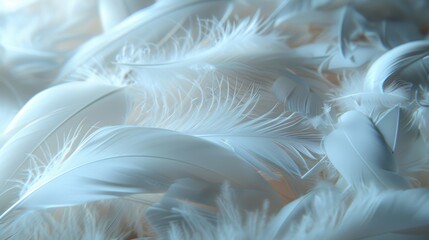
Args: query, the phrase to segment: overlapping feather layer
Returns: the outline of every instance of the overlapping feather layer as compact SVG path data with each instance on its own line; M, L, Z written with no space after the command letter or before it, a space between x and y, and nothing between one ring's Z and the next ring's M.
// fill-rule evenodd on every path
M429 123L427 119L429 115L429 3L424 0L285 0L184 0L59 1L51 0L0 1L0 239L402 239L429 239Z

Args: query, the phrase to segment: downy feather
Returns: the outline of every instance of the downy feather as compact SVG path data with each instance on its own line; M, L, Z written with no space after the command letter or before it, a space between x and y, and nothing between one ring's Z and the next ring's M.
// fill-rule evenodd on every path
M142 126L168 129L199 137L216 143L233 151L239 156L269 176L276 178L274 172L267 167L267 163L278 168L282 173L290 173L296 176L300 176L310 168L321 152L320 145L321 135L297 114L275 110L276 105L269 100L266 102L262 97L257 88L237 88L231 89L229 83L221 81L208 84L193 84L193 88L180 92L176 95L165 92L147 92L139 102L134 112L140 113L136 116L132 115L128 122Z
M22 181L25 177L24 173L31 162L30 157L43 159L44 154L43 147L48 146L51 152L57 152L69 134L79 129L84 133L93 131L98 127L123 123L127 110L127 97L125 88L85 82L73 82L50 88L33 97L18 113L3 134L14 133L0 149L0 184L0 189L2 196L0 203L0 211L3 212L17 198L16 182ZM84 134L78 134L76 141L82 138ZM78 92L79 99L74 98Z
M132 48L117 57L118 64L126 66L137 72L143 81L151 81L148 85L155 85L159 81L171 81L178 78L193 79L213 75L237 81L248 81L271 87L272 82L283 72L296 68L304 70L306 66L316 66L319 61L316 59L312 61L295 56L282 42L282 38L274 32L269 30L271 23L263 20L257 14L252 17L242 19L239 23L232 21L201 20L196 23L197 34L189 30L185 30L183 39L173 39L172 45L165 48L160 48L154 44L146 46L137 51Z
M251 212L244 215L240 213L240 208L235 199L230 197L224 192L217 204L221 210L214 224L187 206L181 208L196 219L200 219L198 223L193 225L193 231L188 231L182 226L173 225L170 229L169 239L198 239L203 236L207 239L255 239L259 240L266 239L349 239L426 239L429 233L424 229L428 224L428 217L427 208L423 208L428 202L429 194L426 189L412 189L403 191L399 190L394 191L390 190L381 192L372 188L366 189L351 197L343 194L333 187L325 187L317 190L317 194L312 194L303 197L287 205L278 214L268 217L265 211ZM419 235L418 229L424 227ZM403 219L410 219L405 223ZM291 208L296 210L290 212ZM187 223L192 224L192 220Z
M354 73L349 76L343 76L343 81L341 82L341 86L333 91L333 95L329 101L340 107L342 111L358 110L369 116L376 116L396 106L408 107L409 103L412 98L411 90L413 85L405 82L402 82L389 86L382 92L377 89L370 88L365 84L364 77L361 73Z
M196 15L203 16L211 16L221 14L225 11L228 12L231 2L228 0L214 1L216 0L186 0L188 1L172 2L168 5L165 1L160 1L142 10L137 12L107 32L92 39L83 45L73 56L61 70L56 81L62 81L76 70L85 65L94 65L93 57L106 61L108 64L121 47L127 43L134 42L146 44L151 43L161 46L182 27L189 18L196 18Z
M427 189L392 190L380 191L376 188L370 187L370 188L359 191L352 197L339 192L332 188L321 191L313 197L307 206L303 206L305 212L300 218L296 218L296 221L288 233L284 235L284 239L366 239L369 237L382 236L385 234L390 234L401 239L409 239L418 234L418 229L414 234L414 230L428 225L428 214L422 208L427 202L429 195ZM427 237L429 232L423 230L420 234ZM403 219L409 219L405 223Z
M30 211L28 211L16 216L13 221L8 221L0 223L0 238L5 239L49 239L49 238L70 240L75 239L96 239L100 240L109 239L130 239L130 237L143 237L149 234L143 218L147 206L127 199L122 198L108 201L100 201L77 206Z
M271 87L272 82L282 73L292 71L291 69L298 71L309 71L322 61L318 58L311 60L292 54L291 50L283 44L284 38L272 30L272 20L268 17L262 18L258 11L253 17L243 18L239 22L228 11L219 21L215 17L209 18L199 18L191 23L191 28L180 27L172 36L161 45L156 42L147 42L128 44L117 55L114 63L111 67L127 70L129 75L134 77L134 81L146 88L157 86L163 90L169 85L176 89L178 80L204 79L209 82L212 77L220 77L237 81L248 81Z
M162 239L172 228L172 226L179 226L189 234L199 238L214 237L213 235L204 236L209 232L205 231L197 231L198 229L211 228L212 224L216 223L217 217L216 215L220 212L222 219L231 223L229 231L233 231L241 226L232 220L227 218L236 218L250 211L261 210L266 213L274 213L278 210L277 206L268 203L265 198L265 194L259 190L230 187L228 183L221 185L207 187L207 184L201 184L201 182L195 181L190 183L189 179L184 179L187 181L177 182L172 185L160 202L150 207L146 213L146 218L150 223L153 229L157 232L157 236ZM233 199L235 203L239 203L240 209L234 209L229 201ZM216 197L222 193L221 201Z
M25 0L16 1L0 0L0 48L0 224L0 239L252 239L429 239L428 191L423 187L429 187L429 145L428 41L409 42L429 36L429 1L423 0L158 0L89 1ZM26 103L33 96L45 88L67 81L76 82L48 88ZM227 180L232 187L221 187Z
M401 233L405 235L402 239L408 239L407 233L411 236L419 234L419 228L423 229L420 234L428 236L427 226L429 225L429 216L426 205L428 202L429 194L427 189L420 188L420 189L399 190L395 191L391 190L380 192L376 190L363 191L359 193L345 211L337 230L328 235L326 239L341 239L346 238L353 239L357 239L389 233ZM402 220L407 219L407 221Z
M64 154L53 162L51 167L21 195L20 199L13 204L0 218L4 218L12 211L18 209L29 209L48 208L66 206L140 193L153 193L165 191L174 180L185 178L203 179L212 183L221 183L227 179L234 187L256 189L264 192L273 205L278 204L278 197L271 187L253 168L236 157L233 153L207 141L194 137L167 130L126 126L116 126L103 128L91 135L78 146L75 151L69 154ZM235 169L240 169L239 173Z

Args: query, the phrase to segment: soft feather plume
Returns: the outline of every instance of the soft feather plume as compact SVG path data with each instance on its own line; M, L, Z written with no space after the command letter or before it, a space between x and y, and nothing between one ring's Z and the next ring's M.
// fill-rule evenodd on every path
M266 0L132 0L110 1L0 0L0 239L313 239L427 239L429 216L427 210L429 178L428 64L429 4L423 0Z
M253 165L261 171L275 178L275 175L266 164L277 167L281 172L300 176L307 171L321 152L319 145L321 137L317 130L313 128L298 115L290 112L276 111L276 105L267 100L258 92L258 88L242 89L236 88L232 90L228 82L220 81L210 84L193 84L193 87L185 92L171 94L164 92L159 93L150 91L142 95L134 112L128 121L142 126L168 129L196 136L213 142L232 150L242 158Z
M343 111L358 110L372 117L380 114L396 106L408 107L413 98L412 91L412 84L405 82L399 82L386 88L383 92L376 89L372 89L367 86L364 80L366 78L359 73L352 73L348 76L344 76L340 88L335 89L331 94L333 95L330 100L333 103Z
M225 21L225 18L233 18L226 15L221 20L205 19L199 19L195 24L194 28L189 29L181 27L170 41L161 46L155 42L125 47L115 60L118 68L127 68L130 73L139 77L135 80L146 88L156 86L163 88L174 85L174 80L203 79L209 81L212 76L230 79L234 82L248 81L253 84L257 83L268 88L281 73L294 69L308 71L319 63L318 59L311 60L296 56L283 43L284 39L271 29L272 21L261 19L258 13L254 16L242 19L238 22L231 20Z
M43 160L43 146L48 146L50 150L55 153L61 150L61 146L68 135L76 129L80 128L83 133L95 130L97 126L103 126L123 123L127 109L127 98L124 88L115 87L104 85L82 82L73 82L51 88L40 93L30 100L20 111L7 127L4 134L13 133L12 137L9 138L0 149L0 161L3 166L0 171L1 181L0 190L2 194L2 200L0 203L0 208L2 212L14 201L17 196L17 190L14 182L24 180L23 171L27 170L30 163L29 157L32 156ZM75 92L79 92L82 101L76 101L72 103ZM114 108L106 112L106 107L112 107ZM83 139L83 134L75 140ZM49 160L44 160L43 163L48 164Z
M79 206L56 208L45 210L41 210L29 211L23 214L15 216L14 221L4 222L0 223L1 232L0 237L5 239L14 238L28 239L35 238L44 239L48 238L63 239L97 239L101 240L106 239L128 239L134 236L145 236L149 235L148 223L144 219L144 213L152 201L143 202L138 199L129 198L120 200L99 201ZM155 202L158 197L146 196L144 197ZM21 227L26 225L26 229ZM37 222L40 224L33 224Z
M79 68L87 64L94 65L93 58L96 57L108 63L109 63L120 48L131 39L140 43L154 43L159 46L161 46L185 26L182 26L190 16L196 17L199 13L205 13L209 16L213 16L222 15L224 11L228 12L231 2L228 0L215 1L211 0L198 0L196 1L189 0L172 3L168 1L160 1L151 6L140 11L123 21L112 29L92 39L82 46L73 56L62 69L56 81L62 81ZM209 8L212 13L206 13ZM143 34L149 32L152 34Z
M267 197L274 205L278 204L278 197L265 180L250 165L246 164L229 151L201 139L166 130L135 127L119 126L101 129L87 138L72 152L64 152L50 162L50 166L28 186L25 186L26 190L22 192L20 198L0 216L0 220L16 209L34 209L58 207L73 205L99 200L142 193L158 193L166 190L167 186L177 179L186 178L204 179L211 183L221 183L225 179L231 182L233 186L253 189L265 192ZM61 186L68 186L62 192L58 192ZM167 164L175 167L171 168L162 167ZM85 184L86 188L80 188L81 184ZM233 169L240 169L239 174ZM51 197L54 192L57 197Z

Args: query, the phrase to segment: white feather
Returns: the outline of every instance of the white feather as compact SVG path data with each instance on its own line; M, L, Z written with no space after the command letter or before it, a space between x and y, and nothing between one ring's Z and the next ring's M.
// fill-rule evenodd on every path
M193 84L193 88L171 94L165 91L161 92L148 92L139 102L135 111L139 113L137 118L132 115L128 122L136 123L142 126L168 129L196 136L216 143L233 151L242 158L266 174L276 177L266 164L275 166L284 173L291 173L298 176L307 171L321 153L320 144L321 137L317 130L308 125L299 115L281 111L275 111L275 104L262 98L257 89L241 89L236 86L232 91L228 82L220 82L210 84Z
M224 0L218 1L210 0L188 0L186 1L174 2L167 1L169 4L163 1L158 2L138 12L125 20L107 32L89 41L80 48L62 69L56 81L62 81L77 69L85 65L94 65L93 58L96 57L109 63L120 48L131 40L137 41L139 43L154 43L160 46L180 29L186 20L191 16L198 19L197 15L204 13L210 16L221 14L230 7L230 0ZM206 13L210 9L211 13Z
M398 83L388 87L382 92L379 90L370 88L365 84L364 77L359 73L354 73L350 76L344 76L340 87L334 90L334 96L329 100L340 107L342 111L358 110L369 116L376 116L396 106L408 107L412 98L412 85L405 82Z
M155 42L142 47L138 51L134 46L127 49L115 59L119 64L129 68L138 74L145 87L159 84L164 87L163 81L171 82L177 79L205 79L209 81L212 75L236 81L248 81L271 87L272 82L280 75L288 69L305 69L318 64L320 60L316 59L312 61L296 56L282 43L283 39L270 29L271 22L264 21L257 13L251 18L244 18L238 23L234 21L199 20L195 25L195 33L191 30L185 29L182 38L173 38L172 43L160 48Z
M17 198L16 183L24 180L23 172L27 170L32 162L30 158L44 159L46 147L55 155L69 135L77 131L76 142L84 136L79 133L79 128L83 133L94 131L96 127L123 123L127 110L127 97L124 88L84 82L74 82L57 86L44 91L32 98L18 113L6 129L4 134L14 133L0 149L0 162L2 166L0 172L2 199L0 206L2 212ZM80 99L75 99L77 92Z
M70 153L64 152L59 158L54 160L43 174L22 193L20 199L13 204L0 218L4 218L15 209L29 209L48 208L80 204L97 200L109 199L115 197L141 193L153 193L165 191L174 180L185 178L203 179L212 183L221 183L225 180L230 181L233 186L260 190L266 194L266 198L278 205L278 197L265 180L249 165L244 163L231 152L209 142L201 139L166 130L135 127L120 126L103 128L92 135L80 144L74 152ZM235 169L240 169L239 173Z
M7 239L274 239L429 239L428 187L429 183L429 127L428 60L429 2L424 0L163 0L84 1L30 0L0 0L0 176L0 239ZM233 187L220 188L226 179ZM69 81L73 83L51 86Z
M370 119L361 113L353 111L342 114L336 129L327 136L324 140L324 147L329 159L349 184L356 188L373 184L381 188L406 188L409 186L406 179L396 173L396 164L390 148L383 137Z
M411 83L416 87L421 84L427 87L427 78L429 70L429 41L425 40L423 41L417 41L404 44L389 51L374 62L368 72L365 79L365 85L372 89L382 92L390 85L395 85L401 82L407 82Z
M429 152L428 151L423 137L419 131L419 124L414 121L412 116L413 110L409 110L404 108L395 107L379 118L376 122L376 126L385 139L393 151L393 155L397 164L399 173L414 178L419 181L418 185L424 182L419 178L417 173L427 171L429 166L428 161Z
M1 231L0 236L3 239L30 239L34 238L45 239L49 238L70 240L75 239L95 239L99 240L110 239L128 239L132 236L137 236L142 237L148 234L143 218L147 205L128 200L120 199L121 200L100 201L93 203L78 206L59 208L44 210L29 211L16 216L13 221L7 221L0 224Z
M200 219L200 223L192 225L194 231L188 231L180 226L172 227L169 235L170 239L199 239L202 235L207 239L287 239L370 239L425 239L429 234L425 228L428 224L428 212L420 207L426 205L429 197L429 193L424 189L415 189L403 191L387 191L381 192L371 188L357 193L351 200L349 196L340 193L332 187L325 187L316 191L317 194L312 194L287 205L276 215L267 218L267 212L252 212L245 215L240 214L240 208L235 199L230 193L224 194L219 201L220 212L215 225L188 207L181 208L188 214L196 214L195 219ZM420 233L413 229L423 229ZM404 222L405 217L410 221ZM297 208L297 210L291 211L289 210ZM187 223L192 224L192 220Z

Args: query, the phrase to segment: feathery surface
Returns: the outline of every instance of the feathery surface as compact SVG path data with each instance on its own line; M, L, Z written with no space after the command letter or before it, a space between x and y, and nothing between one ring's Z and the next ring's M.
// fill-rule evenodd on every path
M383 91L388 85L399 81L412 83L414 85L422 84L426 86L429 72L429 41L426 40L422 41L410 42L393 49L378 59L371 67L368 71L366 78L366 83L371 88Z
M57 80L62 81L74 71L83 65L92 63L91 59L95 57L102 59L108 58L104 61L108 62L112 60L112 55L126 43L132 40L142 43L156 43L162 46L163 42L167 40L172 35L182 27L181 25L187 18L201 12L213 16L214 14L206 12L209 9L216 14L221 14L231 4L226 0L217 1L209 0L204 0L194 1L188 0L168 4L164 1L159 1L153 5L140 11L123 21L113 29L97 37L92 39L80 48L78 52L70 59L61 71ZM150 32L149 35L144 33Z
M429 213L427 209L429 181L429 2L425 0L123 0L114 1L0 0L0 239L7 239L365 239L428 239Z
M127 121L132 122L137 122L139 126L170 129L199 137L211 141L234 151L241 157L268 175L274 175L263 163L268 163L277 167L284 172L300 176L312 165L317 156L321 154L320 143L321 135L298 115L292 112L277 113L276 104L269 99L264 100L257 88L247 90L238 88L230 90L231 86L228 82L220 81L210 84L198 83L186 92L181 92L170 94L166 92L152 94L143 92L134 112L138 112ZM257 113L265 109L263 114ZM267 106L262 102L266 102Z
M233 186L250 188L266 192L266 197L276 204L276 195L265 180L252 168L237 158L229 151L203 140L166 130L135 127L117 127L103 128L87 138L72 153L63 152L47 166L46 170L31 183L21 195L20 199L10 208L6 212L6 214L17 208L27 208L34 209L73 205L98 200L108 199L114 197L142 193L157 193L164 189L176 179L187 178L203 178L210 183L221 183L224 179L230 181ZM173 168L164 168L165 164ZM238 173L233 169L241 169ZM80 188L83 184L87 188ZM0 218L7 216L3 214ZM63 191L57 189L61 187Z
M0 191L2 192L1 211L8 207L16 197L17 189L17 184L26 178L24 173L33 163L48 164L50 159L46 159L46 151L54 155L58 152L69 138L74 138L79 142L88 132L94 131L97 127L123 123L127 110L127 97L124 93L124 88L120 88L83 82L73 82L47 89L32 98L18 113L5 130L4 134L13 133L0 149L0 160L2 167L0 171L1 180ZM75 92L79 92L81 101L74 101ZM113 108L107 112L107 107Z
M394 239L424 239L428 233L424 229L421 235L406 234L406 231L428 226L428 213L419 209L421 206L425 206L429 196L427 189L417 189L402 191L391 191L381 192L373 188L363 190L352 197L345 196L331 186L325 186L318 189L312 194L289 204L276 215L269 217L266 210L242 214L237 200L233 192L225 188L223 194L217 201L220 209L217 219L218 224L214 225L206 220L205 222L187 222L193 231L186 230L183 226L174 226L169 233L168 239L199 239L203 237L207 239L340 239L369 239L375 236L385 239L392 237ZM181 214L198 215L194 218L205 219L193 209L185 206L181 210ZM402 222L403 218L409 219L407 223ZM389 235L385 234L402 231L403 232Z
M378 187L387 188L406 188L408 185L405 179L396 173L396 164L393 157L391 149L370 119L361 113L357 112L346 112L339 120L337 128L324 139L324 147L330 160L342 175L353 187L366 186L371 183ZM390 131L396 131L395 127Z

